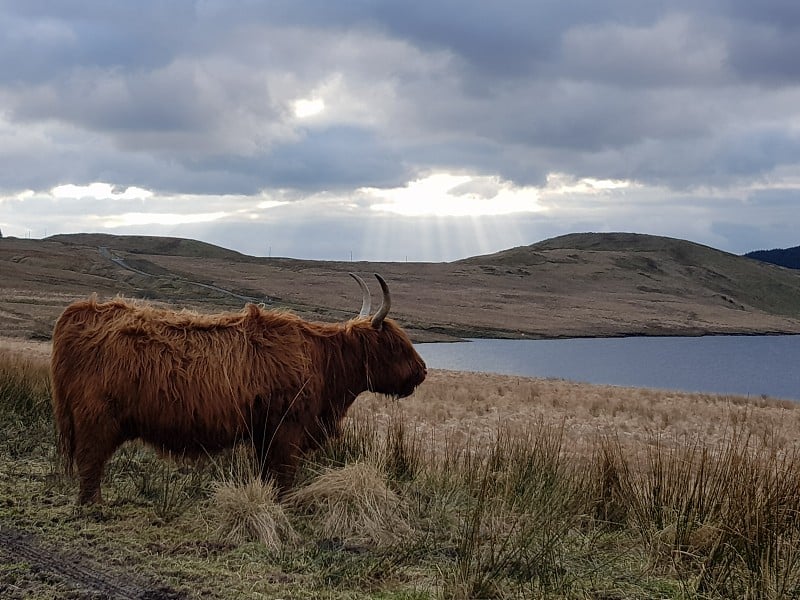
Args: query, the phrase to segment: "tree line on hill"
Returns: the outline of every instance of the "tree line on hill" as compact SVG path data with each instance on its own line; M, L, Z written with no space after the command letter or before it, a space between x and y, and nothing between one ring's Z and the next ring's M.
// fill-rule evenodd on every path
M753 251L745 254L746 257L793 269L800 269L800 245L792 248Z

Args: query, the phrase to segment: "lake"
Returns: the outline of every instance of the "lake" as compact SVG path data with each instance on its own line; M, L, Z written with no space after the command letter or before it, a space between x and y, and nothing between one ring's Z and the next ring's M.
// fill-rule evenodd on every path
M800 400L800 335L777 336L640 337L542 340L510 340L482 339L456 343L419 344L415 346L430 368L498 373L503 374L564 379L590 383L751 396L765 395L776 398Z

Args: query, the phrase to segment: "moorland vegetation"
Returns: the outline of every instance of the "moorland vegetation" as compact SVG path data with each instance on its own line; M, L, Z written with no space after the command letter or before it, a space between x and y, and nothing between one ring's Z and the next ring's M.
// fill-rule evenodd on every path
M163 458L135 443L121 449L107 468L103 505L84 509L75 505L76 483L65 476L55 446L46 358L4 351L0 357L0 590L3 598L73 597L110 590L148 590L151 598L325 597L340 598L796 598L800 592L800 464L795 437L800 410L790 402L583 385L560 381L437 372L410 398L396 403L368 393L355 404L342 438L307 459L294 493L278 504L272 487L256 478L247 446L195 463Z

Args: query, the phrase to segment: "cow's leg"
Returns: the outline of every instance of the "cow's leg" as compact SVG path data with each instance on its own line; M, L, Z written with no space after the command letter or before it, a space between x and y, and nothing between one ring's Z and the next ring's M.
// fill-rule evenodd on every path
M79 478L80 490L78 499L80 504L101 503L101 483L103 476L105 464L120 444L118 429L113 425L106 422L98 422L87 428L86 423L76 424L76 438L75 457Z
M276 432L272 435L270 439L257 442L257 446L262 478L266 480L271 478L277 486L279 497L281 497L292 488L303 450L305 431L303 427L295 423L282 423Z

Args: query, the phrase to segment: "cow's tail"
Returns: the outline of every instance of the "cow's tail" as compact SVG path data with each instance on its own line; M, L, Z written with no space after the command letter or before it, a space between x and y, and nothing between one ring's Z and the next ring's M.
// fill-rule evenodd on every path
M66 473L71 476L73 472L75 450L74 419L69 401L59 389L58 385L53 385L53 400L54 412L58 433L58 449L63 461L63 465Z

